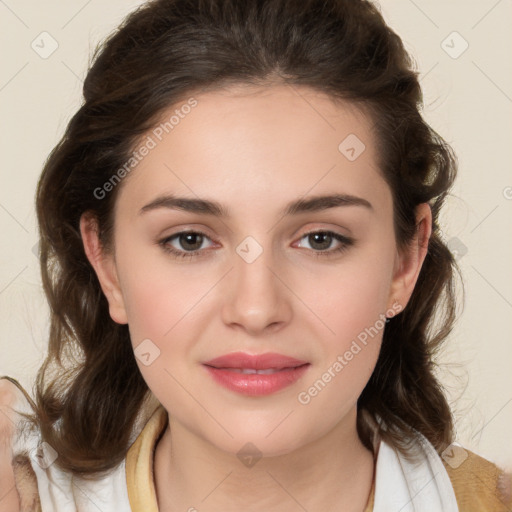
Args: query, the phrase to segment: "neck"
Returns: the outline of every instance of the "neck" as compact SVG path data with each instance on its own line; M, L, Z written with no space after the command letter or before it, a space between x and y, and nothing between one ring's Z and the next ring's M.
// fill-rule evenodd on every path
M261 458L255 462L248 459L244 464L236 455L219 449L191 432L178 422L170 418L169 423L156 447L154 463L155 485L159 510L167 512L200 510L205 512L222 510L228 512L243 510L277 512L304 510L337 510L345 512L363 512L368 501L374 475L374 456L361 442L357 434L356 423L356 410L352 415L322 437L287 454Z

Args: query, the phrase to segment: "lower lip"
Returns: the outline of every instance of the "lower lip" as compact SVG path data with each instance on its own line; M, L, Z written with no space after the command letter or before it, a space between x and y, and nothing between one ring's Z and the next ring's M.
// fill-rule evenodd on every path
M271 374L245 374L224 369L220 369L205 365L203 365L214 379L218 383L231 390L245 395L256 396L268 395L278 391L294 383L306 372L310 365L310 363L294 368L283 369Z

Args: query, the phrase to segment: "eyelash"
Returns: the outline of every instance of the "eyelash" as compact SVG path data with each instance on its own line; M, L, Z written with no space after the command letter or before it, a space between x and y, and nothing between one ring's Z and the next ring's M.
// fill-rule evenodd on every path
M304 238L314 234L320 234L329 235L336 240L342 243L342 245L336 249L317 251L310 249L315 255L315 257L329 257L340 254L345 251L350 247L354 245L355 240L332 231L324 230L317 230L305 233L301 238L301 240ZM171 240L181 235L190 234L200 235L209 239L211 237L200 231L181 231L163 239L158 242L164 251L175 257L182 258L192 258L198 256L202 250L188 251L179 251L173 248L168 245Z

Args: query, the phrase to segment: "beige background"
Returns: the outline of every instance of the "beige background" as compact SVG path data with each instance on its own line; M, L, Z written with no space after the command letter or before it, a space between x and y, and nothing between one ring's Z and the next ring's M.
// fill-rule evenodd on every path
M381 0L381 9L390 26L396 30L416 59L424 90L425 116L433 126L456 150L460 164L459 178L443 216L445 238L458 253L466 285L466 305L439 361L441 377L450 394L457 420L457 440L466 447L512 470L512 174L511 170L512 124L512 2L508 0L434 0ZM47 327L47 309L40 285L38 262L34 254L37 237L33 200L36 182L46 156L59 139L68 121L80 102L81 85L93 48L107 34L140 2L132 0L70 0L66 2L26 0L0 0L0 28L3 62L0 70L1 150L0 224L2 237L0 256L0 373L14 376L29 390L45 350ZM31 47L32 41L39 53L58 47L49 57L43 58Z

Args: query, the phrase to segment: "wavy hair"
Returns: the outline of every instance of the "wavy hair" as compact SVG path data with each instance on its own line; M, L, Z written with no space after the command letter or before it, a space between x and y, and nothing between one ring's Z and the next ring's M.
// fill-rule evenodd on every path
M391 190L397 247L404 250L416 234L415 208L426 201L432 209L432 233L419 278L407 307L386 324L380 354L374 371L358 401L357 429L362 442L371 450L375 432L406 454L410 452L415 431L422 433L440 453L453 439L453 415L435 374L435 355L452 329L456 316L455 271L461 272L441 236L437 217L456 176L457 160L450 146L422 118L422 93L414 63L397 34L388 27L376 6L365 0L153 0L136 9L95 51L83 88L83 102L45 163L37 188L36 204L40 235L40 259L43 285L51 311L48 353L36 376L31 424L60 455L55 462L63 469L90 476L109 471L125 458L138 416L152 395L137 366L127 327L114 322L94 271L86 257L79 229L80 215L89 210L97 218L100 240L105 250L111 250L114 206L121 183L102 199L96 193L129 158L141 137L154 126L169 107L194 94L233 84L271 85L277 83L310 87L341 101L349 101L369 113L376 133L379 169Z

